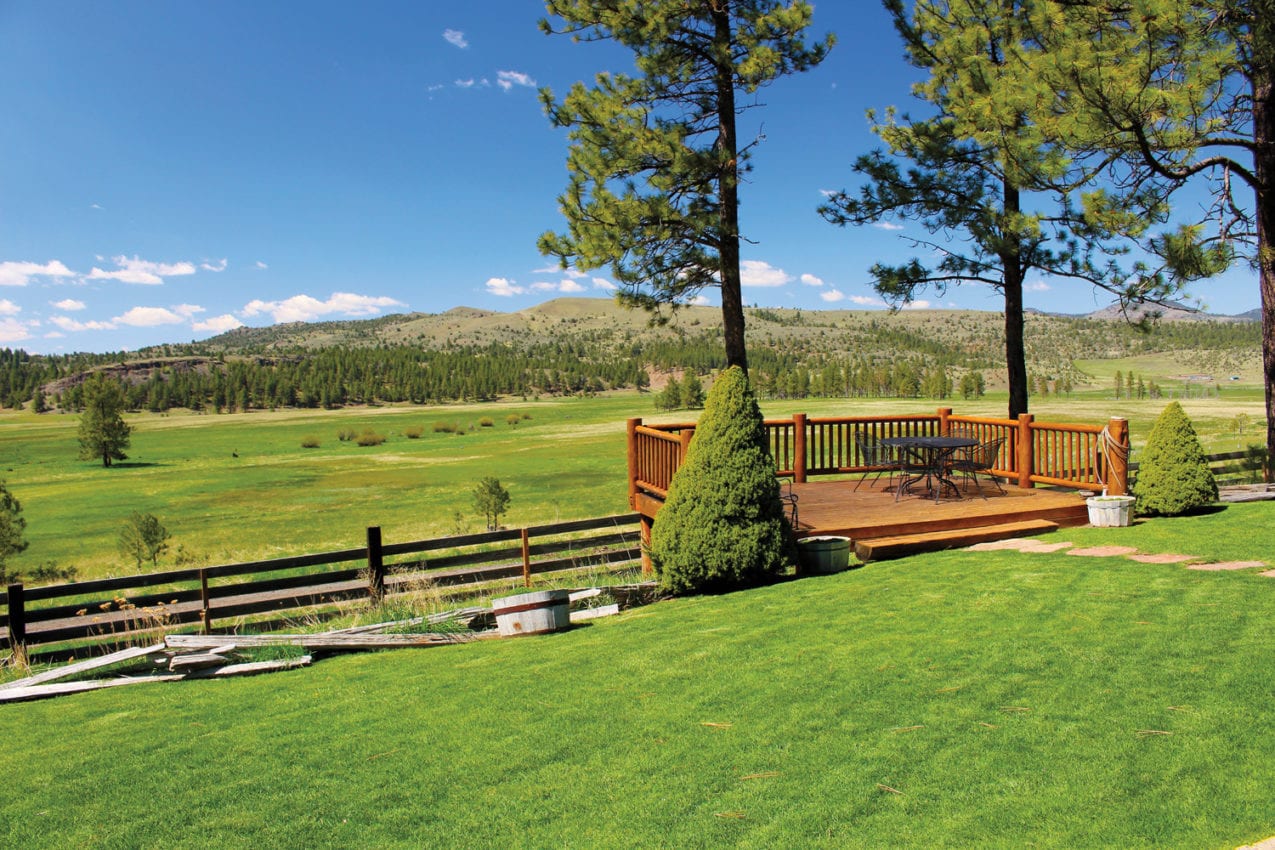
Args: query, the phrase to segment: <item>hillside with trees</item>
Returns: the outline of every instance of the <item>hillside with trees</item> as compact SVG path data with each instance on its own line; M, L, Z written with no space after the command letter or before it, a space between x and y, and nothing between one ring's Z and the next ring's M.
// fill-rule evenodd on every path
M100 373L121 382L128 410L234 412L285 407L326 408L357 404L403 403L432 404L501 398L589 394L622 389L662 389L669 376L707 376L726 365L716 310L702 307L684 308L675 324L652 328L643 314L601 299L559 299L514 314L462 309L434 315L408 314L357 321L242 328L202 342L149 349L130 354L32 355L19 350L0 349L0 402L6 407L26 406L38 412L83 410L85 379ZM748 307L749 362L757 391L764 398L847 397L952 397L1005 387L1003 319L1000 313L972 311L813 311ZM1258 323L1221 318L1161 321L1145 332L1121 319L1027 314L1025 335L1028 369L1035 389L1044 383L1053 393L1095 384L1074 363L1154 354L1173 361L1183 373L1225 376L1256 372L1260 354Z

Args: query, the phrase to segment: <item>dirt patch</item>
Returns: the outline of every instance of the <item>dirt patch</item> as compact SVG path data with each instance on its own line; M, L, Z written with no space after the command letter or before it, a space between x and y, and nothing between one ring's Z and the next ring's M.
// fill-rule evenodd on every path
M1101 546L1097 547L1092 547L1072 549L1065 553L1068 555L1087 557L1101 557L1124 556L1133 554L1137 552L1136 547L1122 546Z
M1187 569L1206 571L1223 571L1249 569L1264 567L1269 565L1262 561L1233 561L1231 562L1220 562L1188 565Z
M1275 570L1267 570L1258 574L1263 577L1275 578Z
M1158 564L1176 564L1195 560L1199 560L1199 556L1167 553L1160 554L1133 554L1129 556L1129 559L1139 563Z

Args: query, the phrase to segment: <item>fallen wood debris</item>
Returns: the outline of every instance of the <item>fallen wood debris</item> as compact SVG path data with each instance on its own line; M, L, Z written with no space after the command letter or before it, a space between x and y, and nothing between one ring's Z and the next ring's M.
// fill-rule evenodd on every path
M360 650L402 648L461 643L474 640L477 636L469 634L439 633L361 634L318 633L314 634L283 634L237 635L233 637L238 648L277 646L297 646L313 651L356 651ZM166 636L168 647L175 649L212 649L225 641L225 636L189 634Z
M163 653L167 647L162 644L145 647L130 647L110 654L55 668L37 674L0 685L0 692L8 690L29 687L52 681L69 677L80 673L147 656Z
M569 617L571 623L590 620L608 616L617 615L621 612L618 603L570 612Z

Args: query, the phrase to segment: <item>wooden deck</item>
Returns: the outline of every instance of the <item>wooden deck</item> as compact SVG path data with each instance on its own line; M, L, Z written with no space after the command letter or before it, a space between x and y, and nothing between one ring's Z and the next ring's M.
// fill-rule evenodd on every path
M860 560L875 560L919 552L968 545L976 542L1043 533L1058 527L1083 525L1089 522L1084 498L1075 489L1021 488L1005 483L1005 495L998 494L994 486L983 483L984 500L972 490L959 500L950 495L936 504L933 499L907 494L897 502L884 477L873 485L867 481L855 492L856 479L808 482L792 485L798 500L798 536L837 535L851 537Z

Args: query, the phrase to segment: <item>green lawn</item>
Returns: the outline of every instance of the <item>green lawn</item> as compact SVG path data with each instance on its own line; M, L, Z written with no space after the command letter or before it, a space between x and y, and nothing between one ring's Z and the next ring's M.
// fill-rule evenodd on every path
M8 847L829 847L1080 847L1231 848L1275 833L1275 741L1268 724L1275 688L1270 622L1275 621L1275 581L1250 571L1208 573L1114 558L960 551L920 556L729 595L664 602L555 636L330 658L306 670L241 680L150 685L2 708L0 845ZM1144 550L1227 557L1235 540L1253 557L1275 558L1261 531L1275 522L1275 504L1240 505L1192 519L1146 521L1115 536ZM1091 529L1085 542L1111 542L1110 530Z

